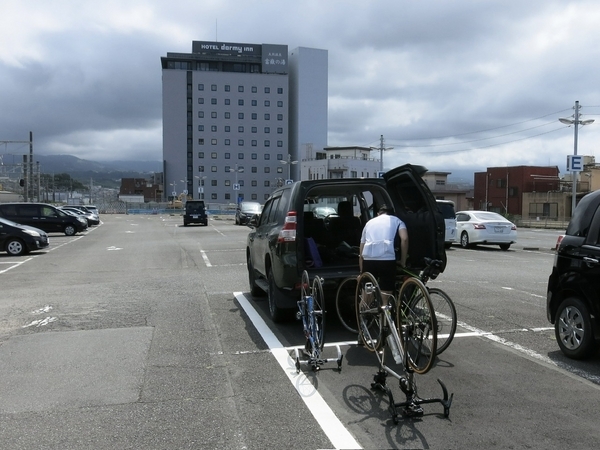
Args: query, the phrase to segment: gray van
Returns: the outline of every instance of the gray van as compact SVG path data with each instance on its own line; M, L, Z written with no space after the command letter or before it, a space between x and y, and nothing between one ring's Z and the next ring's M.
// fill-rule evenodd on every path
M0 205L0 217L4 218L23 225L33 226L47 232L62 232L69 237L87 229L87 221L83 218L70 215L51 205L42 203L6 203Z

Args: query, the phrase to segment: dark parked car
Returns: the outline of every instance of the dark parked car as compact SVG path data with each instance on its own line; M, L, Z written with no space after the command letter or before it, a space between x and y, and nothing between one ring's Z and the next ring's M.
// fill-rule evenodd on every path
M548 281L547 296L547 318L555 327L555 337L562 352L567 356L574 359L585 359L597 351L600 337L600 189L583 197L576 208L565 234L558 239L553 269Z
M246 252L249 281L252 296L267 292L270 315L274 321L281 321L291 317L297 303L302 270L307 269L311 278L317 275L323 278L325 290L334 290L345 277L359 275L359 248L362 229L382 204L393 205L397 216L406 223L410 239L408 264L415 268L422 268L426 257L441 259L445 265L446 257L444 243L445 228L443 216L438 209L434 196L421 178L426 169L418 166L404 165L389 171L381 178L354 178L301 181L276 189L266 201L259 219L252 219L250 225L254 228L248 235ZM328 214L326 218L315 217L313 210L321 206L334 208L336 214Z
M192 223L198 223L207 227L208 223L207 214L205 208L205 204L203 200L187 200L183 217L183 225L186 226Z
M4 218L23 225L27 225L35 227L47 232L62 232L67 235L70 236L87 229L87 221L83 218L70 215L51 205L42 203L6 203L0 205L0 217Z
M86 219L88 226L92 226L100 224L99 216L95 213L90 212L82 207L67 206L63 206L58 209L74 212L77 215L81 216Z
M4 251L13 256L19 256L29 252L42 249L49 246L49 242L47 234L42 230L10 221L6 219L0 218L0 251Z
M248 223L252 217L256 215L260 215L262 209L262 205L257 202L243 201L238 204L236 209L235 218L235 225L244 225Z

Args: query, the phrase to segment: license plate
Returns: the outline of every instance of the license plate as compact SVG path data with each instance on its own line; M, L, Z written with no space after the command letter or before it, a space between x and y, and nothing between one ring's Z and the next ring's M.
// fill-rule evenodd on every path
M495 234L496 233L503 233L504 229L505 228L501 226L498 226L494 227Z
M192 215L192 218L197 219L198 217L198 215Z

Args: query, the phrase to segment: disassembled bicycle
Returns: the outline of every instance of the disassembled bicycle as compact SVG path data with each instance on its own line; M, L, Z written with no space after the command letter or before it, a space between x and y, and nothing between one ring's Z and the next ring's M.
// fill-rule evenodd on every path
M379 362L379 370L375 376L371 388L383 390L388 396L390 413L395 424L399 423L399 417L419 417L423 415L422 404L433 403L441 403L444 408L444 417L448 417L453 395L448 396L448 392L443 382L438 380L443 392L443 398L422 398L418 396L414 374L425 374L431 369L436 353L437 339L435 314L426 287L418 278L410 277L404 281L400 289L398 304L392 297L384 300L377 281L371 273L365 272L358 277L355 296L356 321L358 325L359 338L367 349L375 353ZM392 392L386 384L388 374L398 379L400 388L407 398L404 402L395 403ZM390 349L395 361L402 369L403 374L398 374L385 363L386 344Z
M430 288L427 284L428 279L435 279L439 274L442 262L425 257L425 268L417 274L404 267L399 267L399 272L394 299L400 299L399 292L406 277L414 277L419 279L427 288L436 317L437 329L437 347L436 354L439 355L448 348L455 334L457 326L457 315L455 306L452 300L446 292L438 288ZM357 277L348 277L342 281L338 287L336 295L336 312L341 323L349 332L358 333L354 298L357 284Z
M343 357L340 347L336 343L337 354L337 358L322 358L322 352L324 347L325 327L326 310L321 277L315 276L311 286L307 270L302 272L301 283L301 298L297 303L298 307L297 318L302 321L304 335L306 339L306 343L302 353L307 359L301 359L299 349L295 348L296 364L296 371L300 372L301 364L308 364L315 372L319 370L323 364L334 361L337 362L337 369L341 371Z

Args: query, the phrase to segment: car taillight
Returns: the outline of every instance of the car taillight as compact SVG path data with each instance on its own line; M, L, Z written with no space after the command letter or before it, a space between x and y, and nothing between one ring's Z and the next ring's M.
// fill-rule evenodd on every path
M297 216L295 211L289 211L286 216L284 222L283 226L279 233L278 238L278 242L290 242L296 240L296 232Z
M511 227L511 231L512 230L516 231L517 229L516 225L513 224Z
M562 241L565 236L566 235L559 235L557 239L557 241L556 245L555 250L559 250L558 249Z
M484 229L487 227L483 224L476 224L478 223L474 224L474 229Z

